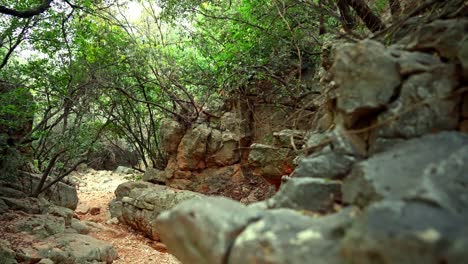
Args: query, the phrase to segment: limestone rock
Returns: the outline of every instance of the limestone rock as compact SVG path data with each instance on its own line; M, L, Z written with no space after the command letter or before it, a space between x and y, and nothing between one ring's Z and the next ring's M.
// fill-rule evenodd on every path
M178 165L181 170L190 170L203 169L206 165L204 160L207 148L208 139L211 132L211 129L204 124L200 124L186 133L182 139L178 147L177 155Z
M380 123L388 122L376 130L376 137L393 138L411 138L438 131L455 129L458 122L457 99L445 99L451 94L457 85L454 72L455 68L453 66L442 65L438 65L434 71L425 73L411 75L402 85L399 97L389 105L388 110L379 116L377 122Z
M15 258L15 254L13 250L10 248L10 244L8 241L0 239L0 259L2 264L16 264L18 263Z
M37 199L29 197L18 199L14 198L0 197L0 200L4 200L3 201L10 209L23 211L27 213L36 214L40 213L40 208Z
M379 109L383 107L389 102L393 95L395 90L400 84L401 80L396 63L383 45L378 42L370 40L365 40L353 45L344 45L337 49L334 63L331 70L334 76L334 80L338 86L337 95L337 108L342 111L350 117L352 123L362 115L370 111Z
M206 198L199 201L190 201L182 203L172 210L164 212L156 219L156 227L160 234L162 242L167 245L169 252L173 254L183 263L193 263L218 264L227 263L227 253L231 245L242 230L250 223L258 220L260 216L260 212L256 210L247 208L240 204L225 198Z
M168 176L169 173L168 173L165 171L158 170L154 168L147 168L143 176L142 180L154 183L165 183L169 177Z
M179 144L181 140L184 135L185 129L181 124L171 119L164 119L161 123L161 128L160 132L161 134L161 147L165 152L169 154L173 154L177 151Z
M254 173L264 177L265 178L270 181L280 181L280 178L282 175L289 174L288 169L293 167L292 161L293 159L293 154L291 150L287 148L279 148L272 146L260 144L252 144L248 159L250 166L254 168Z
M120 174L131 174L135 173L135 170L134 169L123 166L118 166L114 171L115 173Z
M341 258L339 242L346 230L351 225L354 215L352 210L345 210L340 213L321 218L311 218L290 210L281 209L267 212L261 219L250 224L239 234L234 243L227 263L232 264L240 263L251 264L281 264L285 263L292 264L310 263L325 264L342 264L347 263Z
M194 199L199 199L203 196L195 192L174 190L166 186L151 184L153 185L148 185L144 188L139 188L140 185L134 184L135 188L126 193L124 197L119 197L110 204L111 217L117 217L120 222L129 225L135 229L143 232L149 237L155 240L159 240L159 236L156 231L155 220L160 213L171 208L185 200ZM132 186L131 184L123 183L124 186Z
M347 233L342 246L342 252L349 263L360 263L364 264L383 263L416 264L463 263L468 259L468 252L460 247L468 245L467 234L466 218L452 214L440 208L424 202L415 201L405 202L388 200L372 204L356 222L351 230Z
M279 147L292 148L293 148L292 144L293 142L296 149L300 149L304 143L305 131L297 130L286 129L278 132L274 132L273 134L275 141L275 145Z
M267 202L270 208L289 208L299 210L306 210L323 213L334 211L334 203L341 201L341 182L315 178L290 178L285 185L282 185L279 191L271 198Z
M71 228L75 230L77 233L82 234L88 234L90 232L90 228L84 223L74 218L72 218L71 221Z
M374 201L384 199L403 199L422 200L441 207L453 213L465 211L468 206L468 173L468 136L464 134L455 132L444 132L410 140L395 146L389 150L375 155L367 160L356 164L353 168L350 176L345 179L343 186L344 202L365 206Z

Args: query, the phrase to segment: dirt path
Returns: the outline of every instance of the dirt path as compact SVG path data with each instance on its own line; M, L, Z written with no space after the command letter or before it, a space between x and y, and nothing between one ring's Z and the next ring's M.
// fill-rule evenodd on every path
M110 217L108 210L108 204L114 197L114 191L120 183L127 181L124 175L115 173L108 171L97 171L89 170L85 173L75 175L79 180L80 184L78 192L79 198L79 204L77 209L77 213L81 220L86 220L98 223L105 227L102 230L89 234L98 239L106 241L112 244L117 251L120 258L113 263L119 264L143 263L166 264L181 264L175 257L167 253L158 251L154 248L160 248L161 244L150 240L142 235L123 225L107 223ZM84 214L87 210L89 212ZM99 208L99 211L95 208Z

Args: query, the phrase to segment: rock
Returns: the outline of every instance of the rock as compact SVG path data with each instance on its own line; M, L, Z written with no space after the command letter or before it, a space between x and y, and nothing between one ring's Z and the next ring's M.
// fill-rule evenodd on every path
M151 185L146 188L138 188L133 189L125 196L115 201L111 202L111 217L117 217L120 222L129 225L135 229L143 232L149 237L155 240L159 240L159 235L156 230L155 219L161 212L169 209L186 200L195 199L201 199L202 195L195 192L174 190L166 186L158 185ZM125 182L123 185L128 186Z
M161 213L156 220L156 227L161 237L162 242L166 245L170 253L174 254L182 263L203 263L207 264L222 263L227 263L227 253L231 245L240 232L250 223L260 219L260 211L248 208L227 198L219 198L207 198L197 201L187 201L177 206L172 210Z
M279 192L267 201L269 208L289 208L297 210L307 210L321 213L325 213L334 211L334 204L341 201L341 182L323 179L309 178L290 178L285 185L280 188Z
M275 145L279 147L291 148L294 149L295 146L296 149L300 149L304 143L304 141L305 131L297 130L286 129L278 132L274 132L273 134L275 141ZM292 143L295 143L293 147Z
M112 245L89 236L79 234L65 233L66 234L61 234L51 237L45 241L48 245L39 250L40 255L44 258L48 258L57 263L64 263L64 260L60 258L57 259L57 254L54 254L51 248L59 247L66 255L68 259L72 259L76 263L82 263L99 262L112 263L118 256Z
M421 200L441 207L453 213L465 212L468 207L468 173L468 136L464 134L455 132L443 132L438 134L424 136L420 138L409 140L386 151L375 155L367 160L357 163L353 168L350 176L346 178L343 184L343 197L345 202L365 206L374 201L385 199L400 199Z
M346 263L341 257L339 243L345 232L351 225L355 213L351 210L345 210L337 214L321 218L311 218L290 210L280 209L282 210L274 210L265 214L261 219L250 224L238 235L232 247L227 263L232 264L240 263L251 264L278 264L289 263L294 264L307 263L322 264L342 264Z
M68 208L51 205L50 207L42 209L41 211L42 213L46 213L50 215L62 218L65 220L65 225L68 226L70 225L74 214L74 213L75 212Z
M54 264L54 263L51 259L45 258L47 259L42 259L37 263L40 264Z
M85 224L79 220L74 218L72 218L71 223L71 228L75 230L77 233L82 234L88 234L90 232L90 228Z
M384 107L391 99L396 89L400 84L401 80L396 63L390 54L383 45L378 42L370 40L364 40L354 45L348 44L340 46L337 50L333 66L331 70L334 76L334 80L338 86L337 95L337 108L345 113L350 120L348 125L351 125L361 116L371 111L375 111Z
M423 201L386 201L372 204L356 222L347 234L342 244L342 252L349 263L360 263L364 264L383 263L416 264L465 263L468 258L468 252L458 247L460 245L468 245L467 234L466 218L458 216Z
M10 244L8 241L0 239L0 259L2 264L16 264L18 263L16 260L15 256L15 252L10 248Z
M235 133L239 133L239 129L241 125L241 122L235 113L230 112L226 112L221 116L220 120L221 126L220 124L220 129L224 131L229 131Z
M413 52L402 50L398 47L390 47L389 51L392 57L394 58L398 65L399 73L403 76L407 76L413 74L418 74L424 72L429 72L433 71L436 67L442 63L439 57L426 53L413 51Z
M459 127L459 131L464 133L468 133L468 119L466 120L462 120L464 121L460 122Z
M19 199L14 198L0 197L0 200L4 200L2 201L12 210L18 210L23 211L27 213L36 214L40 213L40 210L37 199L30 197L23 198Z
M114 193L115 193L117 200L121 200L124 197L129 195L130 191L136 189L140 189L152 187L154 186L154 184L146 182L127 182L120 184L116 189Z
M9 211L9 207L1 198L0 200L0 214L3 214Z
M109 211L112 218L120 218L122 214L122 212L123 204L121 200L119 200L113 199L109 204Z
M461 114L463 118L468 118L468 93L465 93L464 97L463 98L462 105L462 109ZM467 88L468 90L468 87Z
M457 19L436 20L430 23L422 25L416 33L408 34L406 38L402 39L399 43L405 45L407 49L424 51L429 50L435 50L442 58L453 59L457 58L459 52L463 46L464 42L462 41L466 35L466 29L468 26L468 18L455 18Z
M350 227L355 214L354 209L346 209L337 214L322 218L312 218L294 211L285 209L264 211L242 205L226 198L218 197L199 200L187 201L160 215L157 220L162 242L166 244L169 252L173 254L183 263L202 263L206 264L229 263L269 263L273 264L288 263L307 263L313 259L315 263L337 264L346 263L340 258L338 241L342 238L346 230Z
M116 225L120 222L119 221L117 217L114 217L106 221L106 224L111 225Z
M78 203L78 198L76 188L72 186L66 184L62 182L58 182L50 188L39 195L39 198L44 198L49 201L59 206L68 208L74 210ZM33 190L35 190L40 180L40 175L38 175L27 173L20 173L17 177L13 182L17 183L15 188L28 194L32 194ZM50 178L46 182L46 184L50 182Z
M114 173L121 174L122 174L126 175L135 173L135 170L134 169L123 166L118 166L114 171Z
M92 207L91 209L90 207L89 214L92 215L99 215L101 212L101 208L97 207Z
M167 246L164 244L160 242L156 242L152 244L151 243L151 247L158 251L163 252L167 252Z
M402 84L400 94L397 100L393 102L389 105L388 110L378 116L377 123L384 123L386 124L377 129L374 137L393 138L411 138L420 136L429 133L446 130L454 130L457 126L459 118L457 108L458 102L458 98L445 99L452 94L457 85L454 66L438 65L434 71L430 72L412 75Z
M58 217L50 215L31 215L19 219L10 227L9 231L17 233L21 232L25 232L34 236L40 239L43 239L56 234L63 233L65 230L65 219Z
M252 144L248 159L250 165L254 170L254 174L257 174L274 183L279 182L282 175L288 174L292 171L293 165L293 154L291 150L287 148L277 148L272 146L260 144Z
M468 35L466 35L459 45L459 50L457 56L461 64L463 73L462 73L465 80L468 80Z
M166 173L163 171L153 168L147 168L143 176L142 180L145 181L155 183L165 183L168 178Z
M181 170L191 170L202 169L206 167L204 159L206 153L208 138L212 130L204 124L200 124L186 133L182 139L178 147L177 155L178 165Z
M89 206L88 206L84 204L79 204L75 211L77 215L84 215L88 214L89 210L90 210Z
M27 196L24 192L5 186L1 186L2 184L0 181L0 195L5 197L12 198L24 198Z
M230 132L223 132L221 137L222 141L220 148L216 151L215 156L215 163L219 166L228 166L239 162L240 158L239 144L239 140L236 135Z
M301 159L300 158L298 166L293 173L293 177L300 177L323 178L334 180L343 178L347 175L350 170L352 166L358 159L352 156L334 152L333 150L328 147L323 150Z
M173 154L177 152L178 147L181 140L184 135L185 129L181 124L171 119L164 119L161 123L161 127L160 131L161 137L161 147L165 152L169 154Z

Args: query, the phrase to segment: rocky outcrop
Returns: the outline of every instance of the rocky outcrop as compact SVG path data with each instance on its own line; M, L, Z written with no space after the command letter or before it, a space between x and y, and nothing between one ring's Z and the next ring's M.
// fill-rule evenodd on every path
M73 218L74 210L56 205L43 198L31 198L19 189L14 189L10 183L6 188L3 182L0 187L8 192L0 194L0 209L2 213L0 217L0 257L1 263L92 263L99 262L112 263L118 256L112 245L85 235L90 229L86 223ZM13 194L14 198L6 196Z
M449 263L455 264L468 262L467 246L468 186L468 137L465 126L468 119L467 108L466 73L465 43L467 35L468 18L435 20L416 28L394 45L387 47L373 40L366 40L353 44L343 44L333 48L334 59L330 65L330 75L323 78L330 92L319 113L326 113L326 121L317 118L316 130L309 132L302 141L299 133L288 132L287 136L278 134L277 145L254 145L248 157L255 169L265 175L273 171L281 170L275 159L284 159L294 146L303 144L304 153L290 177L283 177L284 184L274 196L264 201L247 206L222 198L209 198L184 202L158 216L156 228L169 251L185 263L306 263L312 260L316 263L400 263L404 264ZM256 154L262 151L268 155Z
M172 210L161 214L157 219L157 228L168 248L182 263L234 263L305 263L313 259L318 263L330 264L341 263L338 252L339 248L338 242L343 234L341 230L346 229L350 224L354 214L352 209L343 211L339 214L320 219L314 219L295 211L282 209L278 210L267 211L250 208L225 198L206 198L198 201L194 200L185 202L177 206Z
M180 190L176 190L166 186L158 185L146 182L128 182L120 185L115 192L117 198L109 204L112 219L117 218L120 222L128 225L144 233L153 240L159 240L159 236L156 230L156 225L155 220L160 213L164 211L172 208L183 201L194 199L201 199L204 195L188 191Z

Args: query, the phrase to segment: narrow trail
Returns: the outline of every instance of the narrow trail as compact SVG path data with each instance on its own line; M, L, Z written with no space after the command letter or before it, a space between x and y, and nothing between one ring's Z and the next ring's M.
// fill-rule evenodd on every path
M136 232L128 227L120 224L113 224L109 222L110 216L108 209L109 202L115 197L114 192L118 185L126 181L125 175L114 173L110 171L99 171L89 170L85 173L77 173L74 175L79 181L79 190L78 188L79 203L76 212L78 216L81 220L86 220L100 224L102 228L89 234L98 239L111 243L118 252L119 259L113 262L119 264L145 263L164 264L181 264L176 258L168 253L158 251L154 248L160 248L161 244L153 241Z

